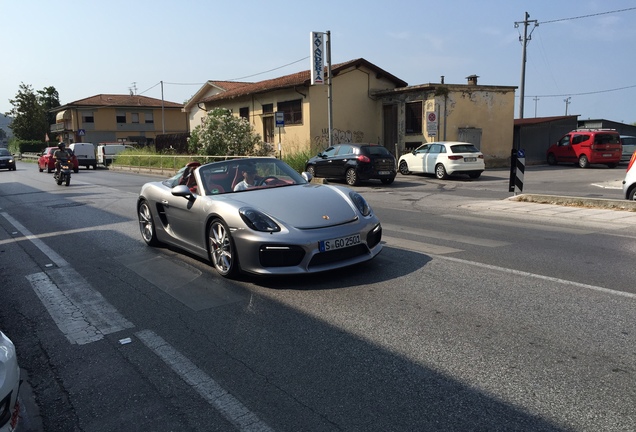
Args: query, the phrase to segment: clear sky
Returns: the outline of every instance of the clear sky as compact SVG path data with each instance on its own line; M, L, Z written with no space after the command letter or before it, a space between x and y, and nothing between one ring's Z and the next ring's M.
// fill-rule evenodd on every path
M334 0L308 1L254 0L232 1L202 0L0 0L0 113L8 112L21 83L30 84L36 91L52 85L58 90L62 105L98 94L127 94L131 91L160 100L162 80L164 100L184 103L208 80L260 81L309 69L310 31L331 31L333 64L362 57L411 85L438 83L443 74L446 83L465 83L467 75L478 74L479 84L517 86L515 118L519 118L519 89L521 85L523 23L515 29L515 22L524 22L526 11L539 25L529 25L526 64L524 118L562 115L579 113L581 119L599 118L628 123L636 123L636 0L392 0Z

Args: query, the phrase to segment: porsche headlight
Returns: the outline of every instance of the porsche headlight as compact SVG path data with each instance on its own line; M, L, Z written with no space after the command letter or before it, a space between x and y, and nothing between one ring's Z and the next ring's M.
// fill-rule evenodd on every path
M371 213L371 208L363 197L355 191L351 191L349 194L350 198L360 212L364 216L369 216Z
M244 222L252 229L256 231L267 232L278 232L282 229L269 217L261 212L251 208L246 207L239 209L239 213Z

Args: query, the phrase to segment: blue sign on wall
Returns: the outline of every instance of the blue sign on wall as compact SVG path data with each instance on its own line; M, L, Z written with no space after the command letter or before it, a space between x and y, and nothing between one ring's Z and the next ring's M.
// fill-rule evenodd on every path
M284 112L277 112L276 111L275 116L276 127L284 127Z

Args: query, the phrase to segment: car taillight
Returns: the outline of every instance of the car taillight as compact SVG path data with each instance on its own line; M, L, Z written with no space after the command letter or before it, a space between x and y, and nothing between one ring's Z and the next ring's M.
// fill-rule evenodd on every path
M484 159L484 155L482 154L481 154L477 156L479 157L477 158Z
M463 156L455 155L453 156L449 156L448 159L453 160L458 160L463 159Z
M360 162L365 163L369 163L371 162L370 158L365 155L358 155L356 159Z
M635 151L631 158L626 171L629 171L632 166L636 163L636 153Z

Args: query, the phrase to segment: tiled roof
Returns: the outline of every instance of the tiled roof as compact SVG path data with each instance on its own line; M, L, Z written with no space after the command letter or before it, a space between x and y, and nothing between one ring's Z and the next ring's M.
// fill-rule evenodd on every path
M221 93L204 98L201 102L208 102L226 100L249 95L298 86L309 85L310 81L310 69L300 72L276 78L253 83L244 83ZM394 82L399 87L407 86L406 82L385 71L364 59L361 58L338 64L332 66L332 73L335 78L341 70L351 67L357 67L363 65L370 69Z
M255 84L252 82L248 82L226 81L209 81L209 83L226 91L227 91L242 87L246 85Z
M72 106L83 107L139 107L158 108L162 107L169 108L182 108L183 104L157 99L139 95L123 95L101 94L71 102L58 108L58 110L67 108Z

